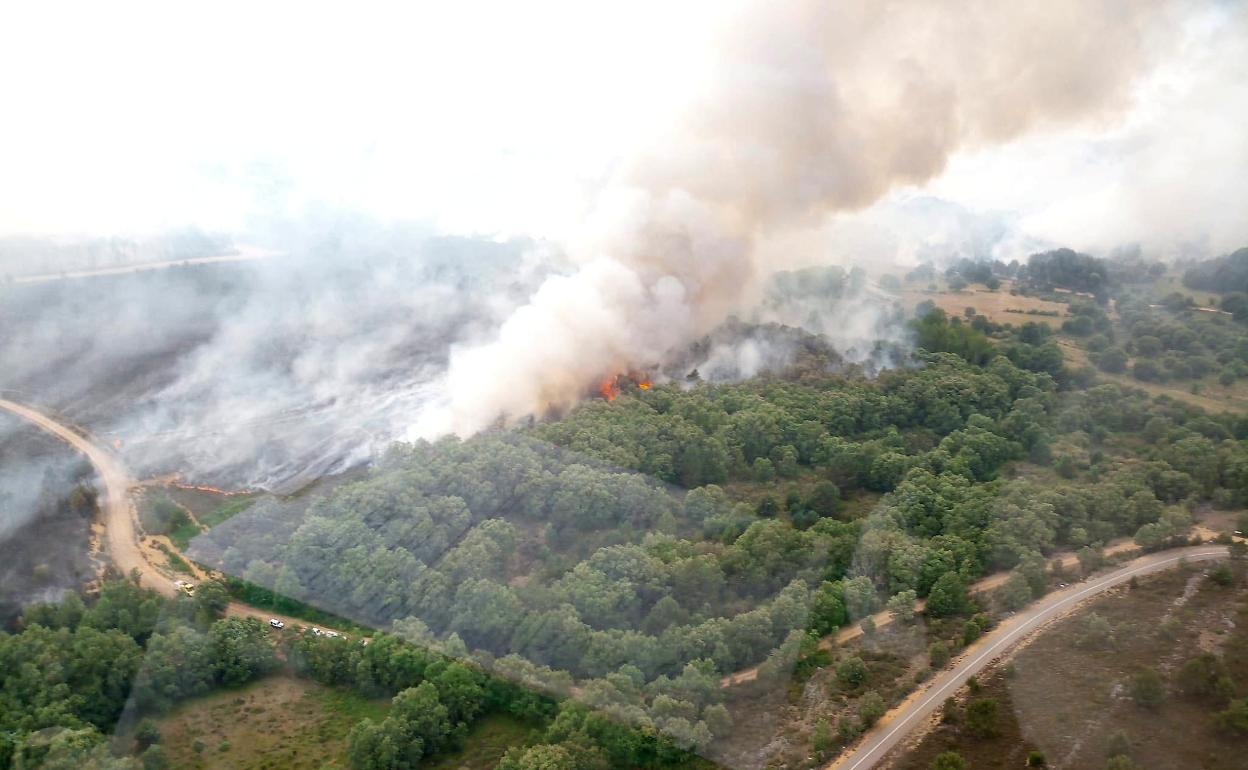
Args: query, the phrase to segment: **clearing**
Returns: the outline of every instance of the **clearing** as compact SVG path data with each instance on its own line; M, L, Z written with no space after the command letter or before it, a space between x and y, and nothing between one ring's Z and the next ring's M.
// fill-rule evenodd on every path
M183 703L157 722L171 768L224 768L230 770L324 770L348 767L346 756L348 734L354 725L364 719L383 720L390 706L390 698L369 699L349 689L334 688L288 675L275 675L236 689L221 691ZM492 770L510 747L524 745L530 738L531 726L506 714L489 714L475 721L467 734L464 749L427 758L421 766L434 770Z
M977 313L996 323L1009 323L1017 326L1030 321L1047 324L1056 329L1068 315L1066 304L1030 296L1010 294L1011 281L1003 281L1001 287L995 292L978 285L973 285L962 291L956 292L951 290L935 291L919 288L910 283L899 294L904 306L910 308L924 301L931 301L951 317L963 317L966 307L973 307Z
M183 703L158 722L170 767L291 770L347 767L345 756L348 732L363 718L383 719L389 707L389 699L371 700L349 690L336 689L290 676L271 676L238 689L221 691Z

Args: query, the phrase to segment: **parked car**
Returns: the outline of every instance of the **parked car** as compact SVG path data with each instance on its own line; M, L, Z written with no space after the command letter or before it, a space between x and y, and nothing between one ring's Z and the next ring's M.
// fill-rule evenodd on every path
M275 618L271 618L269 622L270 626L276 629L283 629L285 625L283 621L281 621Z

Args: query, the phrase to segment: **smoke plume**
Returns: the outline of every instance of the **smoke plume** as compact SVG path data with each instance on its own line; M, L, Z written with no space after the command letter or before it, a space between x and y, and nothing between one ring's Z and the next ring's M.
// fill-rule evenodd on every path
M829 214L866 207L896 186L921 183L939 174L958 149L1008 141L1034 129L1111 116L1129 106L1132 84L1164 47L1176 4L1117 0L999 3L984 0L938 3L787 1L748 3L721 29L710 76L671 128L626 162L600 193L597 207L570 250L581 266L570 274L552 276L501 327L492 341L453 350L448 378L449 408L417 426L418 433L473 432L493 423L572 405L597 377L652 365L676 346L706 332L756 291L756 278L776 265L759 265L758 245L765 236L820 224Z

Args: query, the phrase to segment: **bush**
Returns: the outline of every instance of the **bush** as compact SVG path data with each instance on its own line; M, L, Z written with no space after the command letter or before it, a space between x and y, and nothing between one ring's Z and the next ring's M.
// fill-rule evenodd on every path
M882 697L874 691L868 691L860 700L858 712L860 720L865 727L869 727L875 724L886 712L886 706Z
M1210 580L1221 586L1230 586L1234 581L1234 575L1228 564L1224 562L1220 562L1217 566L1212 569L1209 575Z
M967 708L967 726L972 733L982 738L994 737L1000 733L1000 709L999 702L994 698L981 698L970 701Z
M1138 706L1149 709L1157 709L1165 699L1165 689L1163 681L1157 671L1151 668L1144 668L1133 677L1130 689L1132 698Z
M149 719L143 719L138 724L135 731L135 737L138 747L138 751L142 752L149 747L160 742L161 738L161 733L153 720Z
M1075 641L1078 646L1092 649L1112 649L1116 644L1112 627L1106 619L1094 611L1084 618L1082 632Z
M836 671L836 677L841 686L847 689L855 689L860 686L866 681L868 670L863 660L856 656L850 656L841 661L838 665Z
M930 770L967 770L968 765L964 758L956 752L951 751L941 753L935 758L930 766Z
M163 748L159 745L150 745L141 753L141 759L143 770L165 770L168 766L168 759Z
M1124 730L1118 730L1111 735L1107 744L1107 756L1124 756L1129 754L1131 749L1130 739Z
M961 714L958 708L956 700L952 697L948 697L945 701L942 707L941 719L942 723L951 724L958 724L961 720Z
M1232 701L1227 709L1217 714L1216 719L1219 726L1226 730L1242 735L1248 735L1248 698Z
M937 618L963 614L969 611L971 607L965 583L957 572L950 571L942 575L933 585L928 595L925 612L929 615Z

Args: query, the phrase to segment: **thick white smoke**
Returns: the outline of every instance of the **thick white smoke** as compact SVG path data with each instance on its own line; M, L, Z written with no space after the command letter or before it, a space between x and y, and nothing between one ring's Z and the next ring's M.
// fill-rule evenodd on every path
M1037 127L1114 115L1127 106L1134 81L1168 42L1175 3L1122 0L1055 0L1003 3L985 0L934 3L804 0L747 3L721 33L710 79L669 133L624 165L605 189L583 239L572 249L583 265L576 273L550 278L488 343L453 351L448 379L449 408L417 428L421 433L472 432L494 423L570 405L599 377L655 363L668 351L715 325L748 294L762 270L755 247L762 236L819 224L829 213L867 206L898 184L919 184L939 173L959 148L1007 141Z

